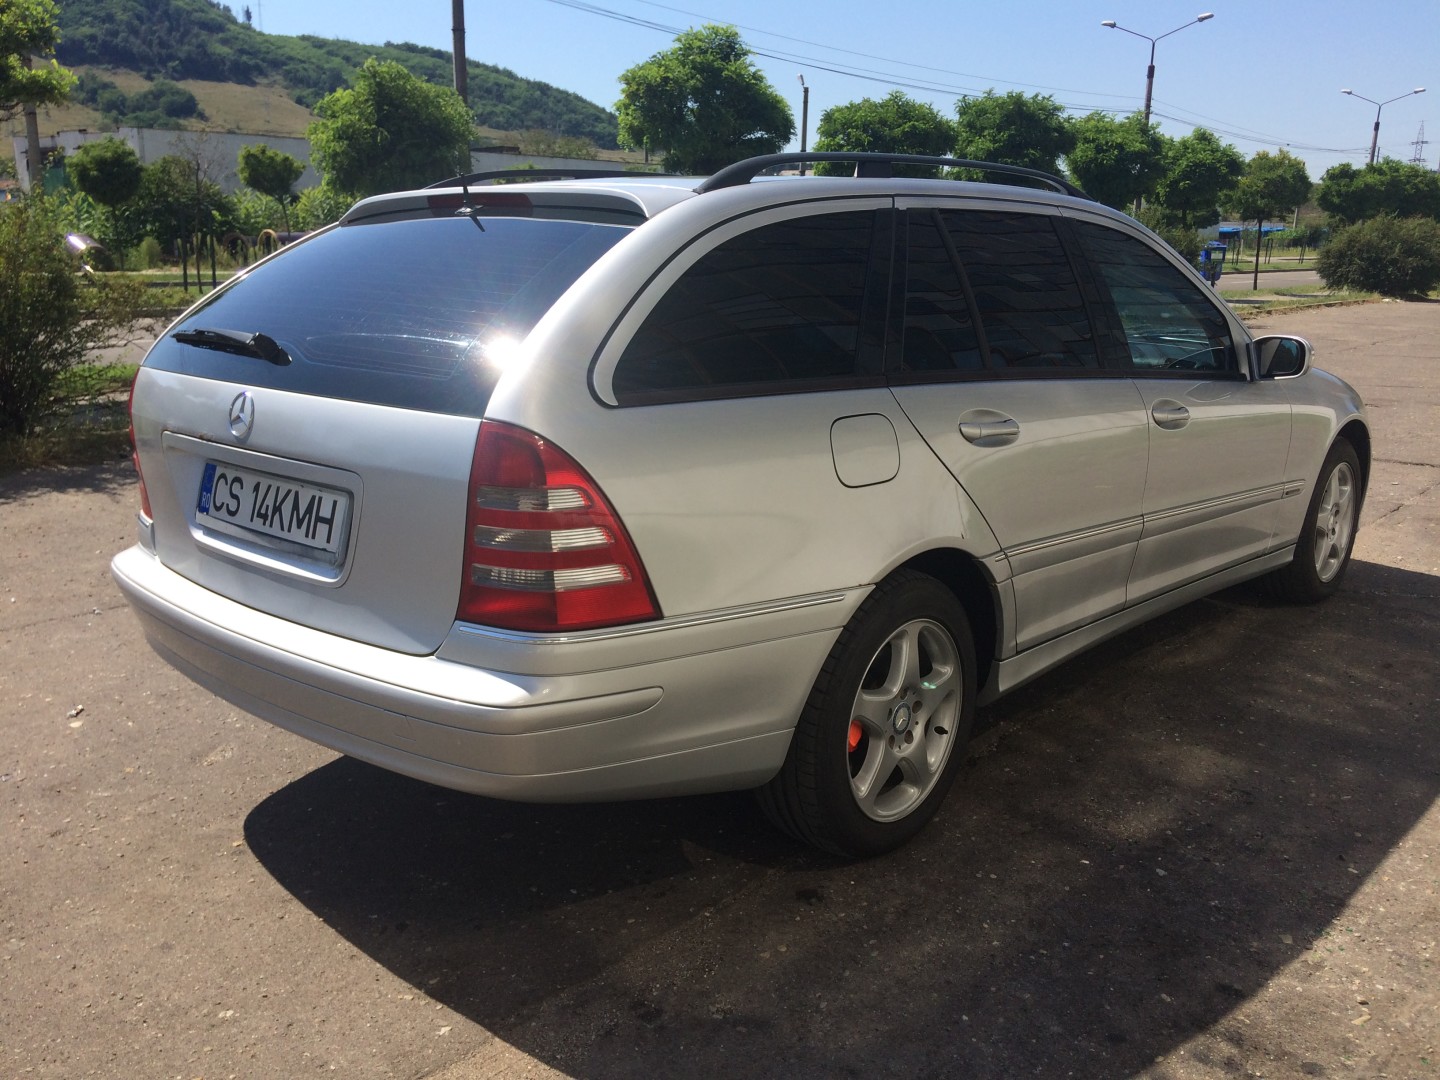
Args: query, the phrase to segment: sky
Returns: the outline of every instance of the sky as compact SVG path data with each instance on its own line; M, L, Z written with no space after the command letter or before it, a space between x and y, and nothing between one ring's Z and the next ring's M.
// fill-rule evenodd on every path
M1260 150L1283 148L1306 161L1313 180L1339 161L1362 165L1368 158L1376 106L1359 97L1384 103L1379 131L1379 155L1412 160L1422 124L1430 143L1419 150L1429 168L1440 165L1440 0L1208 0L1208 5L1182 0L666 0L466 0L467 56L568 90L613 109L622 71L671 46L677 31L711 22L735 25L775 89L791 103L798 128L802 110L801 75L810 88L809 142L822 113L830 107L900 89L951 116L958 98L994 90L1048 94L1077 115L1099 109L1124 114L1142 109L1151 44L1135 34L1158 38L1152 117L1166 134L1177 137L1204 125L1249 157ZM273 34L310 34L378 44L403 41L450 49L451 2L441 0L249 0L257 27ZM1133 33L1101 26L1109 19Z

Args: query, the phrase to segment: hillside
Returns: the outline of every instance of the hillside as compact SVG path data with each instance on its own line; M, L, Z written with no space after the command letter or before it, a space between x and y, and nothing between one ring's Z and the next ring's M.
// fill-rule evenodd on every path
M264 34L237 17L228 6L208 0L66 0L60 7L61 44L57 56L65 66L97 66L180 83L195 94L208 120L222 127L239 126L222 123L206 99L224 96L211 88L204 97L199 88L228 84L282 92L294 104L280 127L292 127L296 113L305 111L327 93L346 85L352 73L371 57L397 61L419 77L444 86L452 80L450 52L407 43L368 45L340 39ZM603 148L616 147L616 116L575 94L495 66L468 61L469 100L478 126L504 131L543 129L562 135L587 138ZM84 110L95 121L77 126L98 126L99 112ZM288 110L272 101L270 110L277 114Z

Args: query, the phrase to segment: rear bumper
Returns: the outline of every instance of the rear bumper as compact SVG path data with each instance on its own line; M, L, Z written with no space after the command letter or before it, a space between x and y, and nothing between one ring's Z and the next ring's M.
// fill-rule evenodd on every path
M193 680L245 711L343 753L444 787L530 802L623 799L751 787L770 779L783 762L793 728L824 657L868 589L853 589L756 608L568 637L506 634L459 625L435 656L409 656L297 625L238 604L173 573L140 546L116 555L111 570L157 653Z

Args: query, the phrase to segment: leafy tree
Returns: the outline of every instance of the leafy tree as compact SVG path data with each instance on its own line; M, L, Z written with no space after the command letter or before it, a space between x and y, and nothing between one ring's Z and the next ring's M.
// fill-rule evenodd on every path
M290 232L288 208L295 198L294 185L303 173L305 166L300 160L281 151L275 150L264 144L243 147L238 156L238 174L241 182L255 191L274 200L279 204L286 232Z
M1258 241L1263 232L1264 220L1271 220L1304 203L1309 198L1312 186L1303 161L1280 149L1273 155L1266 151L1259 151L1247 164L1238 185L1227 197L1226 204L1242 222L1256 221L1257 239L1253 288L1258 288L1260 245Z
M1120 120L1097 110L1073 122L1074 146L1066 155L1068 167L1074 179L1091 197L1114 208L1123 209L1150 195L1163 174L1163 160L1166 140L1154 125L1147 125L1142 114L1137 113Z
M1162 163L1163 174L1156 186L1155 195L1168 220L1187 229L1207 227L1219 222L1219 204L1238 183L1245 170L1244 158L1232 145L1222 144L1215 134L1203 128L1195 128L1191 135L1168 141Z
M1424 295L1440 285L1440 224L1428 217L1401 219L1389 216L1380 216L1340 230L1319 253L1316 264L1321 278L1329 287L1379 292L1391 295Z
M1350 224L1381 215L1440 218L1440 176L1424 167L1388 158L1359 169L1348 163L1339 164L1326 171L1316 193L1316 203L1340 223Z
M139 305L140 285L101 280L88 285L79 277L61 241L62 232L47 198L40 194L0 205L0 435L30 434L57 403L61 377L94 350L116 343L133 320Z
M777 152L795 133L791 110L750 58L750 53L734 28L709 25L679 34L674 46L625 71L620 77L622 96L617 105L620 141L624 146L663 152L666 169L672 172L706 174L749 156Z
M48 56L54 53L59 40L58 26L59 10L54 0L5 0L0 5L0 120L9 120L25 105L57 104L65 100L75 81L74 76L52 59L35 67L31 56Z
M67 173L78 189L106 207L114 208L129 201L138 191L143 174L143 168L134 150L115 136L84 144L67 159Z
M879 152L939 156L949 155L954 147L956 135L954 124L929 104L914 100L897 89L879 101L868 98L833 107L824 112L819 120L814 150L828 152ZM932 176L934 171L923 167L901 167L896 171L903 175ZM815 169L816 174L845 172L844 165L818 163Z
M318 118L307 131L317 169L337 187L363 196L418 187L469 169L469 146L475 132L469 109L451 89L421 81L396 62L370 60L356 74L353 88L338 90L321 100L314 109Z
M1075 145L1073 130L1060 105L1049 95L1027 95L1016 90L999 96L990 89L981 97L963 97L957 103L957 156L974 160L1015 165L1055 173L1059 171L1058 159L1071 152Z

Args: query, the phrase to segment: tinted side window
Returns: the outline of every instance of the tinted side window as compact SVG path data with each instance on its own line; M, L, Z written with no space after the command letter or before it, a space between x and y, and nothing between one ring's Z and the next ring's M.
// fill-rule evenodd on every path
M1227 320L1201 288L1145 242L1107 227L1090 222L1074 223L1090 263L1110 293L1124 329L1132 364L1137 371L1183 370L1187 371L1236 372L1236 356Z
M763 226L725 242L702 257L669 289L625 348L613 376L614 393L622 404L727 389L737 393L809 388L855 377L875 217L870 211L810 216Z
M984 211L943 211L942 218L968 276L988 344L991 364L996 368L1100 368L1093 333L1077 280L1051 219L1040 215Z
M901 370L908 372L932 372L982 370L984 366L981 350L962 282L951 252L932 212L915 210L908 215L908 253Z

